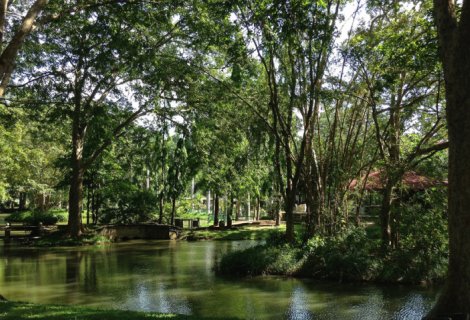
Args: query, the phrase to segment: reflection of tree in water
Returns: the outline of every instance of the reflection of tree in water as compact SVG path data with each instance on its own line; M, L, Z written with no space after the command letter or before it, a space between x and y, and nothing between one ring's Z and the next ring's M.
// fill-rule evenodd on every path
M68 252L65 258L65 276L66 288L67 292L64 298L66 303L76 303L75 298L80 292L79 288L80 286L79 279L80 281L80 266L82 258L83 257L82 252L78 251L72 251Z
M78 287L78 285L80 276L80 264L83 256L81 251L73 251L69 253L68 253L66 257L66 282L67 284L71 284L76 283Z
M88 293L96 293L98 287L96 254L87 252L79 251L73 251L68 253L65 258L65 271L66 275L65 279L70 295L77 294L81 291Z
M84 288L85 292L94 293L96 293L98 288L97 283L98 285L97 278L96 255L95 253L85 254L85 259L84 264L85 262L84 283Z
M169 266L171 277L171 284L176 287L177 283L177 275L176 277L177 268L175 260L176 251L177 251L175 247L172 245L173 241L170 241L169 245L170 247L169 254L169 258L170 262Z

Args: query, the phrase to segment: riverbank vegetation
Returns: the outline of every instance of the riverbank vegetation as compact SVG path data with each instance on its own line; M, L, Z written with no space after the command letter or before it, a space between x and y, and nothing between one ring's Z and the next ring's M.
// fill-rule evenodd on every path
M85 225L158 223L181 227L185 220L193 226L231 227L234 221L271 220L277 226L285 222L284 244L260 246L265 266L253 265L254 270L233 270L235 274L302 273L328 278L415 281L440 279L445 271L443 260L449 257L449 283L438 311L470 313L470 237L467 228L470 223L470 192L468 88L470 84L468 0L456 3L442 0L414 2L339 1L269 1L247 0L213 2L201 1L113 1L97 6L95 1L79 2L34 0L17 3L3 1L0 12L0 209L22 224L61 222L51 210L67 210L67 237L78 240L86 234ZM232 259L241 260L243 254L254 257L252 251L232 255ZM222 261L221 270L231 267Z
M219 274L229 276L286 275L306 278L327 279L338 281L372 281L376 282L426 284L444 281L447 271L448 247L446 219L441 215L444 209L438 200L446 196L439 191L429 191L424 195L420 195L421 204L409 204L401 209L404 219L399 231L401 237L400 246L392 250L384 252L381 247L380 228L372 223L367 226L345 228L333 236L318 234L313 237L306 236L304 231L298 232L294 242L287 242L284 233L278 232L271 233L264 244L241 251L235 251L224 256L216 268ZM431 202L435 207L430 207Z
M30 319L47 320L108 320L120 320L155 319L170 319L181 320L185 319L190 320L217 319L215 318L203 318L195 316L190 316L170 314L150 312L141 312L121 310L105 310L74 306L56 305L43 305L27 303L17 302L0 301L0 315L1 319L10 320L26 320Z

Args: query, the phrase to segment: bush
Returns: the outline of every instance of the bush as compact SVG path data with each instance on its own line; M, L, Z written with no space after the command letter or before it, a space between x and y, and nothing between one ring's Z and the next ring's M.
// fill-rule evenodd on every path
M53 225L58 222L62 222L66 221L64 211L57 210L53 210L44 212L39 210L34 210L32 211L28 211L12 213L9 217L5 218L5 222L16 223L21 223L29 225L38 225L40 222L44 225Z
M376 273L377 261L371 252L375 251L377 246L375 242L367 238L365 230L361 228L354 228L346 231L334 237L323 237L317 236L309 240L303 250L304 253L302 265L298 273L304 276L319 278L335 279L351 281L366 280L373 278Z
M280 275L288 275L344 281L360 281L371 280L383 282L404 282L409 283L428 282L442 280L446 273L448 254L447 229L445 215L445 200L439 201L441 194L430 191L416 196L422 199L413 198L400 211L400 238L399 247L385 253L380 250L380 240L367 235L366 230L362 228L347 229L334 236L325 236L317 235L303 244L298 241L293 245L287 245L283 233L277 232L271 233L267 239L266 244L248 249L227 254L222 259L218 267L220 273L228 275L248 275L252 276L269 274Z
M367 237L364 229L356 228L345 232L335 237L325 237L317 236L311 239L303 246L293 246L286 244L283 233L273 232L266 241L266 245L262 245L243 250L230 253L224 256L218 266L218 272L227 275L247 275L251 276L268 274L275 275L293 275L307 277L347 280L359 280L370 279L376 274L377 262L370 253L378 246Z
M273 247L269 245L261 245L242 250L229 253L222 258L217 268L218 273L221 274L233 276L253 276L270 274L271 275L290 275L294 273L297 266L299 250L287 245Z
M279 231L276 230L269 233L266 239L266 244L271 247L282 246L286 244L287 243L285 235L285 232Z
M415 195L401 208L400 239L399 247L393 251L385 258L383 269L379 277L385 281L396 281L413 282L441 280L445 277L447 270L448 248L447 225L445 210L446 207L445 190L434 189L430 189L425 192Z

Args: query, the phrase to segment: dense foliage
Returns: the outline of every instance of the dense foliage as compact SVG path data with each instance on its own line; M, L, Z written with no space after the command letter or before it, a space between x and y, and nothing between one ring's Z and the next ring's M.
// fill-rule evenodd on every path
M285 241L270 241L266 245L224 258L220 266L221 272L236 274L290 274L349 280L417 281L443 278L448 253L446 224L447 128L444 77L438 54L437 32L432 19L430 3L315 1L116 1L98 5L95 1L74 2L54 0L12 2L0 23L4 28L0 69L0 209L13 213L10 222L41 223L61 222L49 210L67 208L68 235L78 238L85 230L83 224L175 223L175 218L202 219L205 225L231 225L232 220L274 220L276 224L286 223ZM412 173L418 181L405 180ZM369 176L381 177L371 184ZM302 232L296 229L298 215Z

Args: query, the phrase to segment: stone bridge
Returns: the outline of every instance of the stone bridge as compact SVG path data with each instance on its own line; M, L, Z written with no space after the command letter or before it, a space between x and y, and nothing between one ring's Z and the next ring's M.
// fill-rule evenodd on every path
M163 240L176 239L179 235L181 229L173 226L168 225L156 224L135 224L131 225L106 225L101 227L99 234L113 240L143 239L150 239Z

